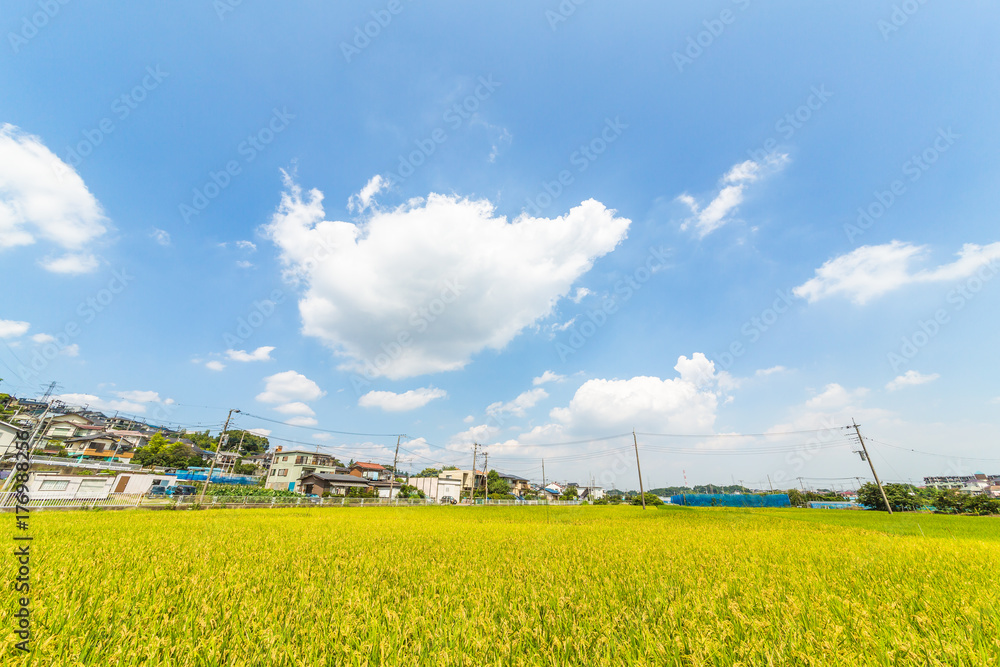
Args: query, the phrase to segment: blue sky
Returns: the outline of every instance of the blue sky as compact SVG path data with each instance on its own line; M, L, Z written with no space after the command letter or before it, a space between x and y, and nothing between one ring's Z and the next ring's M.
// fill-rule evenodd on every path
M9 280L0 298L0 388L30 397L54 379L65 399L195 428L219 428L228 408L240 408L237 425L356 458L391 459L395 437L330 433L404 434L403 465L471 464L473 441L487 446L491 465L540 480L543 456L548 478L636 487L630 432L677 435L639 436L646 485L715 482L849 484L870 474L839 429L854 417L874 440L875 460L889 480L996 470L1000 388L996 383L1000 255L997 110L1000 94L994 5L925 3L632 3L519 2L473 7L441 2L291 3L271 5L202 0L159 7L12 2L5 7L0 55L0 258Z

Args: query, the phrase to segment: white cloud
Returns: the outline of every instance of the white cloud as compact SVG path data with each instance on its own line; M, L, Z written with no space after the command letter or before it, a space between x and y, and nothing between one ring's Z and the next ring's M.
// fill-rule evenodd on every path
M147 406L142 403L126 400L105 400L95 395L79 393L68 393L51 396L53 400L61 401L68 406L76 406L103 411L115 411L136 414L144 414Z
M444 390L429 387L411 390L401 393L396 393L389 391L371 391L360 397L358 401L359 406L366 407L377 407L389 412L399 412L412 410L423 407L433 400L447 396Z
M539 402L549 396L547 392L541 388L536 388L522 393L508 403L496 402L490 405L486 409L486 413L495 417L499 417L504 414L510 414L519 417L525 416L527 410L531 409Z
M348 209L359 213L370 207L375 195L379 192L387 188L390 184L388 180L379 175L375 175L368 182L359 193L351 196L348 202Z
M5 320L0 319L0 339L16 338L22 336L29 330L30 326L28 322L21 321Z
M868 389L864 388L860 388L850 391L837 383L831 383L826 385L821 393L806 401L806 407L813 409L827 410L842 408L865 397L868 393Z
M150 233L150 237L157 243L162 246L167 246L171 245L171 239L170 235L167 231L154 227Z
M306 404L300 401L296 401L276 406L274 409L282 414L306 416L314 416L315 414L314 410Z
M265 391L256 396L256 400L266 403L288 403L296 401L311 401L321 397L326 394L316 383L297 371L290 370L265 377Z
M56 342L57 338L49 334L43 333L39 333L31 336L32 341L38 344L44 344L49 343ZM22 323L26 325L28 323Z
M94 255L87 253L66 253L58 257L54 257L48 256L40 260L39 264L46 270L54 273L70 275L74 275L88 273L94 271L99 265L99 261Z
M625 236L630 222L592 199L582 203L562 218L538 219L523 215L512 222L495 215L492 203L434 194L388 211L375 210L364 224L323 220L322 193L313 189L306 197L288 176L280 207L265 231L278 247L289 279L301 281L306 289L299 303L304 335L317 337L349 360L340 368L398 379L465 367L473 355L485 349L500 350L527 327L550 315L559 299L567 295L575 281L590 269L595 259L612 251ZM407 343L397 345L401 335Z
M59 353L69 357L75 357L79 356L79 345L75 343L65 346Z
M888 244L860 247L846 254L827 261L815 273L815 277L794 289L793 293L811 303L830 296L842 295L861 305L872 299L910 284L954 281L969 277L986 265L992 265L996 271L996 263L1000 256L1000 241L984 246L966 243L957 254L959 259L951 263L913 272L910 267L913 262L926 256L928 248L894 240Z
M937 373L929 374L922 374L915 370L910 370L905 373L895 378L886 385L886 389L890 391L895 391L904 387L913 386L929 383L937 379L941 376Z
M641 376L625 380L592 379L586 382L577 390L568 407L552 409L550 416L570 433L628 431L634 428L659 432L712 433L719 400L734 384L726 372L716 372L714 364L701 353L694 353L690 359L681 355L675 367L679 377L669 379Z
M467 415L463 420L464 423L469 424L473 423L475 421L475 417L472 415ZM1000 403L1000 399L996 399L999 401Z
M249 429L244 429L249 433L251 433L259 436L266 437L268 436L273 432L269 429L263 428L253 428Z
M551 382L560 382L564 380L565 376L556 373L550 370L546 370L542 375L534 378L532 382L533 386L537 386Z
M59 258L48 258L40 262L45 269L58 273L79 273L91 271L99 266L96 259L86 247L107 232L107 220L98 202L89 191L80 176L47 148L38 137L27 134L9 123L0 126L0 248L30 245L42 239L70 252Z
M236 266L239 268L245 268L243 269L253 268L253 263L249 261L243 260L236 261Z
M450 440L451 444L461 446L476 443L485 443L494 438L499 432L499 428L486 424L470 427L469 429L454 435Z
M206 368L215 371L221 371L225 368L225 364L221 362L216 360L212 360L205 363Z
M257 348L252 352L240 350L228 349L225 353L228 359L232 361L241 362L271 361L270 353L276 348L272 346L262 346Z
M298 417L293 417L285 421L286 424L294 426L314 426L318 424L318 422L315 418L306 416L296 416Z
M784 372L787 370L785 366L777 365L772 367L764 369L758 369L755 373L756 376L761 377L765 377L774 374Z
M237 248L248 251L253 252L257 250L257 246L252 242L248 240L240 240L236 242Z
M762 164L751 160L734 165L722 178L722 186L712 200L703 209L694 197L686 193L679 195L676 199L687 206L695 216L682 223L681 229L686 230L693 225L701 239L730 221L730 217L743 201L746 186L773 172L780 170L789 162L788 155L771 153Z
M576 290L575 294L572 298L572 301L578 305L586 296L593 294L593 292L587 288L581 287Z

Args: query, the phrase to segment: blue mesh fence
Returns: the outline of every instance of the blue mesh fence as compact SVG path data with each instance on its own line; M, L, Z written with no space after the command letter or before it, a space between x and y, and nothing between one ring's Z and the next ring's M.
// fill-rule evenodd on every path
M692 506L749 507L791 507L790 500L788 494L754 495L726 494L684 494L670 497L670 504Z

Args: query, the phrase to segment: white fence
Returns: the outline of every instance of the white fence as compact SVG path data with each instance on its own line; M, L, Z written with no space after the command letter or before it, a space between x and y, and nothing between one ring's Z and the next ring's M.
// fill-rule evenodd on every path
M16 511L19 507L31 510L50 509L75 509L108 508L129 508L154 503L141 494L111 493L104 497L93 498L81 497L29 499L25 505L19 502L19 494L12 492L5 492L0 495L0 511Z

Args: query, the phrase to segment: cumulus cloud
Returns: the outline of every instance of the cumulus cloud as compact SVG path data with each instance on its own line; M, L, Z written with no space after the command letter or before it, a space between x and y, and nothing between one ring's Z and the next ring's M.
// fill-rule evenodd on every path
M250 252L253 252L257 250L257 246L252 242L248 240L237 240L236 245L239 249L246 250Z
M363 407L377 407L388 412L400 412L412 410L423 407L433 400L447 396L447 392L436 388L426 387L399 393L388 391L371 391L360 397L357 403Z
M221 371L225 369L225 365L221 362L216 360L212 360L205 363L206 368L213 371Z
M391 183L380 175L374 175L368 182L359 193L351 196L348 202L348 210L354 211L359 213L369 208L375 195L389 186Z
M463 446L475 443L484 443L496 437L499 433L499 428L491 425L484 424L476 426L470 428L453 436L450 440L452 445Z
M905 373L895 378L886 385L886 390L893 391L909 386L913 386L925 384L934 381L940 377L938 373L928 374L922 374L915 370L910 370Z
M969 277L987 265L997 269L1000 258L1000 241L987 245L965 244L959 252L957 261L932 268L913 271L911 264L926 257L929 248L893 240L889 243L875 246L863 246L826 262L817 269L813 278L793 290L794 294L812 303L824 298L841 295L860 305L889 292L911 284L957 281Z
M679 195L676 199L688 207L694 216L682 222L681 230L687 230L693 226L697 232L699 237L703 238L730 221L730 217L743 202L746 187L767 175L783 168L789 160L786 154L771 153L762 163L750 160L734 165L722 178L720 188L713 199L703 208L695 198L686 193Z
M314 410L306 404L300 401L296 401L276 406L274 409L283 414L305 416L314 416L315 414Z
M298 417L293 417L285 421L286 424L294 426L315 426L319 423L315 418L307 416L296 416Z
M491 202L434 194L388 211L374 210L363 224L325 220L322 193L315 189L306 194L287 175L280 207L264 231L279 249L287 278L305 285L299 305L305 335L317 337L347 359L341 369L397 379L463 368L475 354L485 349L500 350L523 330L551 314L556 303L570 292L574 282L591 268L596 259L612 251L624 238L631 222L591 199L555 219L533 218L524 213L512 222L496 214Z
M30 326L28 322L22 321L6 320L0 319L0 339L16 338L22 336L29 330Z
M864 388L859 388L852 391L848 390L836 382L826 385L823 391L817 395L806 401L806 407L814 409L828 410L846 407L853 402L860 400L868 394L868 389Z
M546 370L542 375L534 378L532 382L534 386L539 386L551 382L560 382L564 380L565 376L556 373L550 370Z
M297 401L311 401L321 397L326 394L316 383L297 371L290 370L269 376L264 378L265 386L265 391L256 396L256 400L265 403L291 403Z
M107 220L98 202L89 191L80 176L47 148L38 137L23 132L13 125L3 124L0 128L0 249L34 244L41 240L62 248L66 253L60 257L50 256L40 262L44 269L57 273L70 274L93 271L99 264L87 246L107 232Z
M162 401L158 393L154 391L134 390L129 391L123 391L115 392L118 397L122 399L139 403L158 403Z
M252 428L250 429L244 429L249 433L251 433L263 437L269 436L272 432L270 429L262 428Z
M67 393L51 396L52 400L60 401L71 407L85 407L96 410L105 411L115 411L136 414L146 413L146 404L128 400L108 400L102 399L96 395L83 393Z
M774 374L784 372L787 370L785 366L777 365L772 367L764 369L758 369L755 373L756 376L761 377L765 377Z
M271 361L270 353L276 348L272 346L261 346L250 352L240 350L228 349L225 353L227 358L232 361L241 362Z
M664 379L656 377L640 376L625 380L592 379L586 382L578 389L567 407L553 409L549 415L567 431L579 433L592 432L627 431L635 428L660 432L712 433L720 398L733 387L732 379L724 372L716 371L714 364L701 353L694 353L690 359L682 355L674 367L679 377Z
M490 404L486 409L486 413L494 417L500 417L505 414L509 414L518 417L524 417L527 411L549 396L547 392L542 388L536 388L522 393L511 401L505 403L501 401Z

